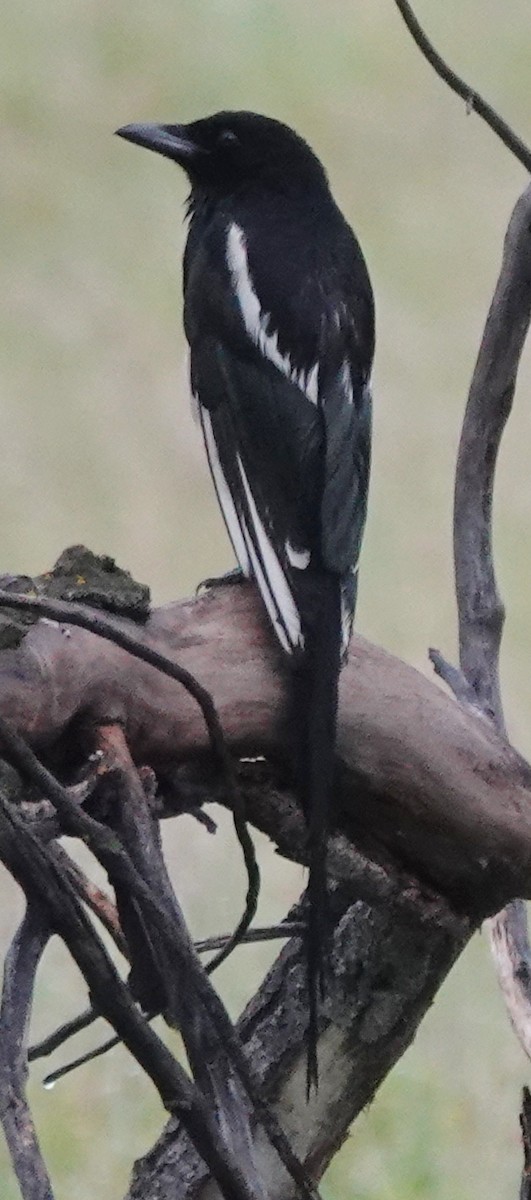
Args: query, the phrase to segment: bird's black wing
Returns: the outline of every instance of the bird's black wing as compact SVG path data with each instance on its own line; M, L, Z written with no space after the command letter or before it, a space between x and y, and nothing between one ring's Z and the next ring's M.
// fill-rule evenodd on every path
M254 348L235 346L212 336L199 338L192 348L192 387L199 404L199 412L211 470L225 521L238 559L244 571L255 577L280 641L286 650L294 651L303 646L306 618L305 575L319 559L319 515L324 467L324 430L321 412L292 381Z
M370 386L346 357L341 365L323 384L321 404L324 426L325 460L324 479L320 511L322 565L341 579L342 652L344 658L348 649L356 605L358 563L366 517L371 455L371 426L372 408Z

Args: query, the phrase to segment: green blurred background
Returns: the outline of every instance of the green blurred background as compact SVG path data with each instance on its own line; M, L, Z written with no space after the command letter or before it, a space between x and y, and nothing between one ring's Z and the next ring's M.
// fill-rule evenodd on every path
M134 120L188 120L220 108L254 108L292 123L324 158L339 203L357 230L371 268L378 312L374 473L357 625L362 632L426 671L429 644L456 658L451 551L452 479L463 405L512 204L525 183L524 173L488 130L448 92L418 55L391 0L70 0L13 0L2 21L3 127L0 311L1 375L0 570L36 573L50 566L64 546L81 541L112 556L151 586L156 602L188 593L201 578L224 570L232 561L188 407L180 289L185 179L167 163L112 138L114 128ZM450 976L413 1045L355 1128L323 1183L324 1197L363 1200L516 1200L519 1172L518 1092L531 1073L508 1025L484 942L479 936ZM125 1191L131 1160L147 1150L164 1119L151 1087L124 1051L119 1051L44 1092L40 1067L32 1072L31 1095L59 1198L115 1200ZM496 497L496 559L508 616L503 653L503 687L511 736L524 753L531 754L531 683L527 637L530 611L531 429L529 355L522 366L518 400L502 449ZM418 0L418 13L453 64L529 138L530 14L528 0ZM212 839L186 819L166 835L178 888L197 934L213 931L211 880L220 880L215 902L215 929L228 929L241 905L243 886L230 829ZM83 987L60 947L53 948L42 967L34 1027L40 1034L85 1004ZM282 863L261 843L265 878L261 917L281 916L302 885L301 874ZM243 949L220 979L231 1011L236 1014L269 960L265 950ZM4 947L21 912L19 893L2 877L0 935ZM7 1200L18 1195L3 1147L0 1151L0 1195Z

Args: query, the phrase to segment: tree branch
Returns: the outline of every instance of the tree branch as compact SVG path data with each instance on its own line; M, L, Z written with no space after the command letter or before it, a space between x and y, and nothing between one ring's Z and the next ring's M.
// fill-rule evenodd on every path
M444 61L424 32L408 0L394 0L415 43L423 55L439 76L466 104L467 112L476 112L486 123L529 172L531 168L531 151L496 111L482 98L480 94L455 73L451 67Z
M27 1039L35 976L38 965L51 933L49 926L36 905L30 904L6 956L0 1013L0 1115L7 1143L23 1200L53 1200L51 1184L41 1153L25 1092L27 1075Z
M501 271L489 312L471 385L460 442L456 474L454 510L454 549L461 671L457 671L435 651L429 652L436 671L443 677L460 703L469 708L477 707L503 735L506 731L499 682L499 654L505 614L496 584L492 546L492 508L495 470L500 440L512 406L518 368L529 325L531 309L531 186L526 189L516 204L506 234ZM531 957L525 909L520 900L510 903L487 924L492 954L513 1027L526 1053L531 1057ZM444 62L421 27L408 0L394 0L418 48L444 82L466 102L468 110L476 111L524 166L531 171L531 151L499 115Z
M458 708L441 690L410 667L356 636L348 663L341 675L338 739L339 769L335 824L372 862L367 879L391 861L480 916L497 911L508 899L531 891L531 770L487 723ZM68 638L55 626L41 621L32 626L20 647L0 652L0 711L42 752L53 745L56 759L77 741L82 756L88 730L120 715L138 763L147 763L162 779L171 778L175 790L184 771L184 798L190 803L184 763L208 766L209 738L194 702L172 681L114 645L73 626ZM283 767L288 757L285 717L289 684L286 668L274 646L252 587L220 588L194 599L153 611L140 637L186 667L214 697L228 745L236 756L265 755ZM282 844L284 853L304 862L299 808L293 801L270 818L258 790L254 799L246 779L248 817ZM368 900L374 900L373 882L368 883ZM214 776L206 774L206 795ZM260 764L250 764L248 772L260 771ZM112 618L121 631L127 622Z
M501 437L512 406L519 363L531 316L531 189L530 185L519 199L512 214L505 240L502 264L473 376L461 435L456 472L454 523L454 546L461 668L485 711L502 734L505 730L499 683L499 652L505 612L496 587L492 546L492 508L495 470Z

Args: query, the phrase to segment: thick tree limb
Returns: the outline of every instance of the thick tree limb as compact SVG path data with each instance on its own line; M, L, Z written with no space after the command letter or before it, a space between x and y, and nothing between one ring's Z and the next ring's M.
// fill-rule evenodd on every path
M406 916L399 904L374 907L358 902L345 908L345 898L335 897L332 908L334 929L327 1002L322 1013L319 1045L320 1089L305 1105L305 1067L303 1031L307 1023L303 970L297 945L287 945L237 1027L260 1072L265 1092L272 1102L296 1152L316 1178L320 1176L344 1140L356 1115L370 1102L384 1077L409 1045L438 988L471 933L472 925L465 917L451 932L419 904L416 916ZM146 1159L137 1164L128 1200L143 1200L156 1196L158 1200L212 1200L214 1193L185 1137L171 1125ZM272 1200L292 1200L294 1189L262 1137L254 1148Z
M341 679L338 748L341 764L338 792L337 826L384 863L392 856L433 887L485 916L515 894L528 895L531 889L531 773L528 766L488 724L463 711L439 689L413 669L358 636ZM77 722L81 754L84 728L117 719L123 722L137 761L174 777L175 768L186 761L210 762L208 736L196 705L177 684L112 644L71 626L66 638L63 629L40 621L30 629L20 648L4 650L0 656L0 708L35 747L60 753L62 738L72 747ZM278 761L285 755L287 676L251 587L219 588L193 600L155 610L140 636L194 673L215 698L227 741L237 755L265 754ZM304 850L296 834L298 809L291 804L292 818L278 825L276 812L268 830L295 859L304 860ZM248 816L265 829L269 819L262 805L253 806L252 794L247 806Z

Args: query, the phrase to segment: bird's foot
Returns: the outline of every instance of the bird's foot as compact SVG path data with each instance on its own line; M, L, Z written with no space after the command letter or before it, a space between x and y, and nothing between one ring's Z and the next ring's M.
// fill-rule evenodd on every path
M239 566L218 577L209 577L201 581L196 588L196 595L198 595L201 591L220 586L229 586L238 585L246 582L246 576Z

